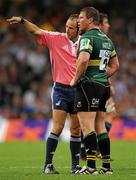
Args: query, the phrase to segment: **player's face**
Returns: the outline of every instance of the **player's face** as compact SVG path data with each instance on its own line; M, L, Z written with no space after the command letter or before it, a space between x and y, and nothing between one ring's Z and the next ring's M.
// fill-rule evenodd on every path
M77 20L75 19L68 19L66 23L66 33L69 39L71 40L75 40L76 39L78 35L78 31Z
M108 34L110 26L109 22L107 18L104 18L102 24L99 25L100 28L102 32L105 32L103 33Z
M87 31L88 29L89 23L90 25L90 19L87 18L85 12L80 12L78 23L79 27L79 30L80 34L81 34Z

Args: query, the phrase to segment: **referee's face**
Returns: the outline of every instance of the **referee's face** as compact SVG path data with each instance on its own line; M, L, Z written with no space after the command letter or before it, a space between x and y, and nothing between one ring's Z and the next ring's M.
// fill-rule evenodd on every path
M66 33L69 39L73 41L77 39L78 35L78 26L77 19L68 19L66 23Z

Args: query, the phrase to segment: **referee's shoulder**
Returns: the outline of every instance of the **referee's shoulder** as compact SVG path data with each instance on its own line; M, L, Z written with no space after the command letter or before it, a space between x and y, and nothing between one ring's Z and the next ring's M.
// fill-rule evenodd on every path
M64 33L56 31L50 31L45 29L41 29L43 33L46 33L58 36L65 36L66 33Z

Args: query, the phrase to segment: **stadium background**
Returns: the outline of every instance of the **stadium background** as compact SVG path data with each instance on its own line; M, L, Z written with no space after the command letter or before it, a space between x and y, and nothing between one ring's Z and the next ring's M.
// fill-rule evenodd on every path
M68 16L72 13L79 13L80 8L87 6L94 6L102 12L108 13L110 20L111 27L109 36L113 39L118 53L120 64L120 72L115 76L113 81L115 86L115 99L118 112L118 118L114 120L111 136L112 139L117 139L136 140L136 61L136 13L135 0L126 1L128 0L72 0L33 0L29 1L25 0L1 0L0 3L0 70L0 141L34 141L41 140L47 137L48 131L51 125L51 103L50 96L52 84L52 79L50 67L48 50L36 44L35 40L29 33L25 31L22 25L14 25L10 26L4 19L14 16L22 16L43 28L55 31L65 31L65 22ZM66 124L65 130L62 135L63 139L68 140L69 137L69 133L67 128L68 124Z

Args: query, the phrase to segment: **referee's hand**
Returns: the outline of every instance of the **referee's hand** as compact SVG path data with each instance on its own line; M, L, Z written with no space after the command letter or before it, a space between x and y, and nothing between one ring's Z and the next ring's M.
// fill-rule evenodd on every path
M74 78L73 78L70 83L71 88L72 87L75 87L77 83Z
M12 17L8 19L7 18L7 22L9 22L11 24L16 24L21 23L21 17L16 17L14 16Z

